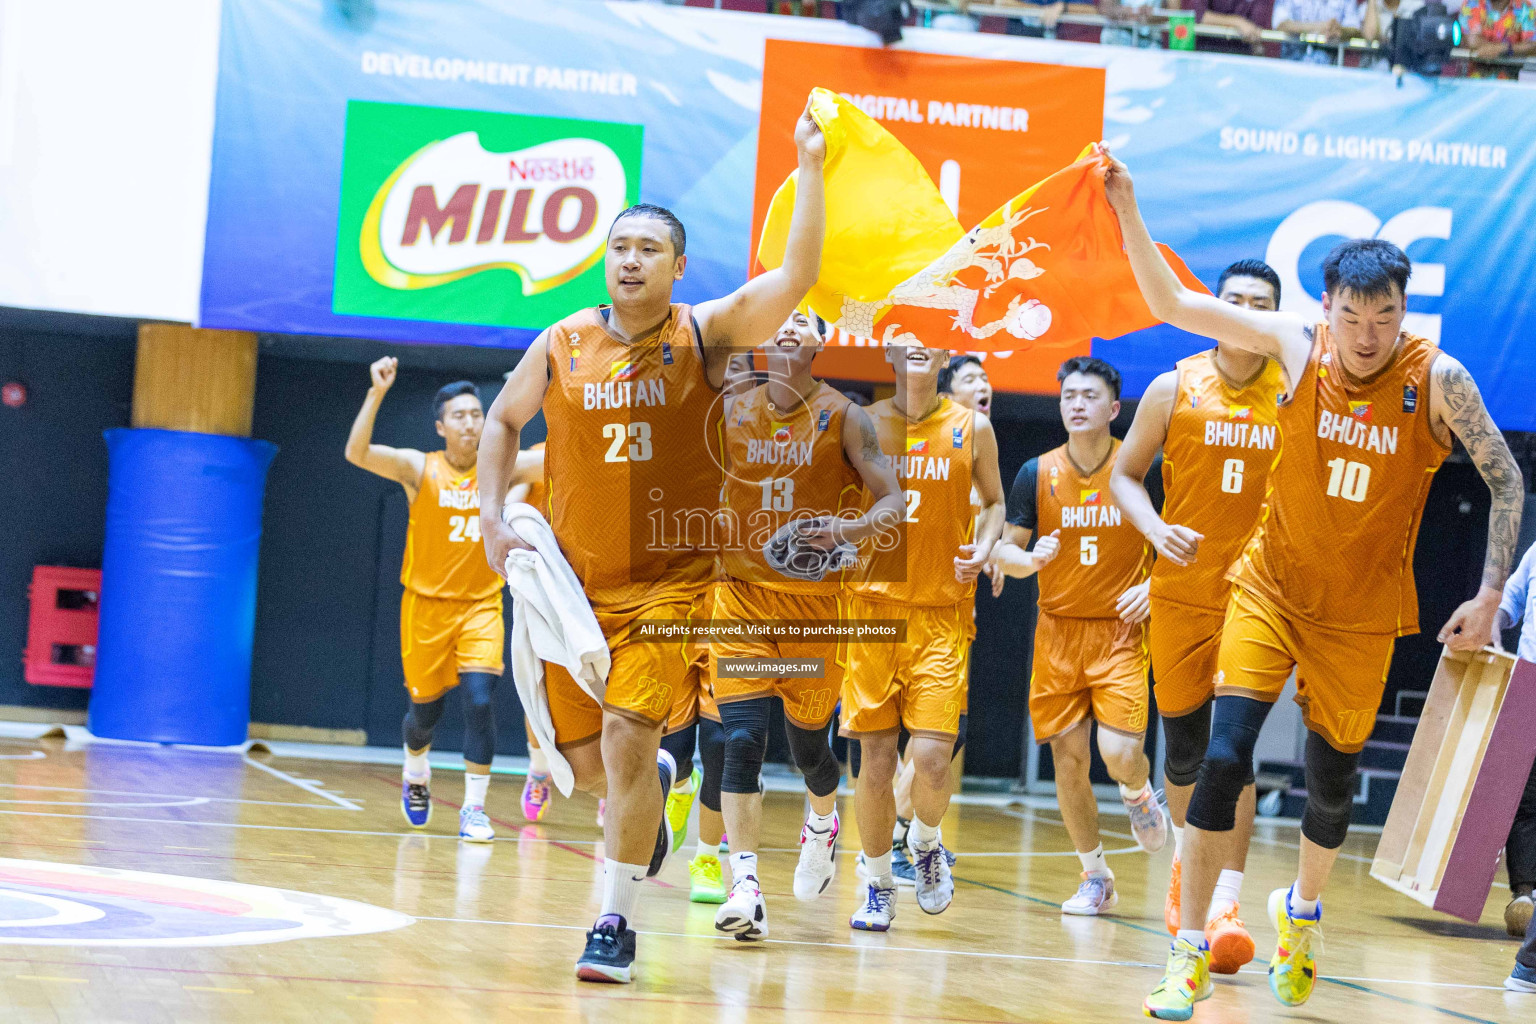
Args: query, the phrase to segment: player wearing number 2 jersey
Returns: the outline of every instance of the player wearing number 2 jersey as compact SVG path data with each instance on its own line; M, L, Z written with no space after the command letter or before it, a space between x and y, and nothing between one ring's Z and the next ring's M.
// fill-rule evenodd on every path
M440 389L434 402L437 433L445 439L445 450L430 452L372 444L374 422L384 397L395 381L398 360L386 356L369 367L373 383L351 429L345 453L349 462L403 486L411 506L402 570L401 655L410 704L404 720L405 760L402 782L402 812L413 827L426 827L431 814L429 750L447 691L462 684L465 696L465 795L460 817L460 838L489 843L495 836L483 809L495 739L493 691L503 669L504 632L499 578L481 559L477 452L484 420L475 385L463 380Z
M1175 851L1164 919L1171 933L1178 932L1182 845L1186 809L1209 738L1216 663L1230 587L1225 575L1253 531L1277 448L1279 404L1284 392L1279 365L1259 355L1221 345L1189 357L1152 381L1140 402L1110 483L1126 516L1159 552L1151 577L1150 637L1155 696L1164 727L1166 792L1174 829ZM1253 959L1254 942L1236 913L1254 809L1252 785L1244 789L1237 824L1205 926L1213 973L1232 974ZM1270 312L1278 306L1280 282L1274 271L1259 260L1244 260L1226 269L1217 285L1221 300ZM1161 450L1164 507L1160 517L1142 481Z
M1341 243L1323 261L1323 322L1245 309L1184 288L1153 244L1137 209L1129 171L1101 150L1107 165L1106 196L1117 214L1138 284L1153 314L1183 329L1274 360L1281 366L1289 396L1279 412L1280 449L1256 529L1231 576L1234 582L1219 652L1211 737L1188 810L1179 927L1164 979L1143 1004L1149 1017L1189 1020L1195 1002L1211 993L1202 922L1241 791L1250 779L1256 734L1292 668L1299 670L1298 696L1310 731L1305 754L1308 789L1297 880L1270 895L1269 910L1280 939L1270 965L1270 987L1282 1004L1299 1005L1312 995L1320 947L1321 893L1349 824L1358 751L1371 731L1395 637L1418 629L1412 558L1417 529L1432 474L1449 451L1453 434L1461 440L1493 494L1481 590L1444 625L1439 638L1454 650L1475 650L1487 642L1516 544L1523 493L1519 470L1465 368L1430 341L1403 331L1410 260L1396 245L1374 238Z
M1121 443L1110 435L1110 424L1119 412L1120 374L1104 360L1075 356L1060 367L1061 413L1069 443L1024 464L1009 496L1007 536L996 559L1000 572L1011 577L1039 573L1039 612L1029 698L1030 716L1037 742L1050 743L1060 810L1084 869L1079 891L1062 905L1064 914L1093 916L1113 908L1118 899L1100 839L1097 804L1090 782L1090 724L1097 722L1097 746L1111 777L1117 781L1138 843L1151 852L1161 848L1167 837L1165 814L1150 784L1150 765L1142 747L1148 714L1146 618L1151 548L1114 502L1109 485ZM1024 550L1036 533L1041 539L1032 552Z
M541 409L548 425L546 467L553 534L580 581L608 641L612 660L601 707L564 672L547 667L546 688L558 746L571 766L578 788L606 796L604 881L601 911L576 966L579 979L628 983L635 956L634 913L644 878L657 872L675 840L662 809L679 765L659 744L673 705L688 683L693 662L683 637L665 643L632 634L630 626L640 619L684 620L713 583L721 477L718 444L722 390L732 352L750 350L778 329L818 278L825 219L822 172L825 144L808 104L797 125L798 185L783 263L726 297L691 306L672 302L673 287L686 271L686 233L674 214L643 204L621 212L610 225L604 247L606 288L613 305L580 311L543 332L519 361L486 420L480 475L483 535L489 564L501 572L511 548L528 546L497 515L515 471L520 431Z

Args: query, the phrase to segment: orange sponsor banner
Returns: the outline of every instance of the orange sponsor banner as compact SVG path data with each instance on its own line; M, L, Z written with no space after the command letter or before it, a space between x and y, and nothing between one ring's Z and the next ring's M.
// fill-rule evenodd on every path
M1085 146L1103 137L1104 69L1003 61L883 49L836 46L769 39L766 44L755 189L751 253L755 251L773 193L795 167L794 122L783 112L801 109L812 86L823 86L843 95L889 131L918 158L963 226L974 226L1025 189L1072 163ZM1051 346L983 356L994 388L1004 391L1050 393L1055 390L1055 369L1063 359L1089 351L1087 342L1075 347ZM889 381L892 374L879 348L857 347L849 337L835 333L817 364L817 373L843 379Z

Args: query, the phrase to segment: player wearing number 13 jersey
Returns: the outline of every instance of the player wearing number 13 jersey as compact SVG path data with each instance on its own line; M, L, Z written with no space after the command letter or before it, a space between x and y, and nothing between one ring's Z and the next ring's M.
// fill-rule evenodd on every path
M484 420L475 385L463 380L440 389L434 402L437 433L446 440L443 451L430 452L372 444L374 421L384 397L396 379L397 360L386 356L369 367L373 383L352 427L345 452L348 462L402 485L411 504L401 576L403 587L400 624L401 656L410 703L404 719L405 761L402 783L402 812L412 827L426 827L431 814L429 751L447 691L462 685L465 697L465 796L460 815L460 837L469 841L490 842L495 836L483 808L495 742L493 689L503 670L504 631L499 577L481 559L477 452Z
M1238 307L1183 287L1148 236L1125 165L1103 154L1107 198L1117 215L1138 285L1153 314L1176 326L1278 362L1291 395L1279 413L1280 447L1257 528L1231 575L1235 585L1223 629L1210 740L1188 810L1180 926L1163 980L1144 1002L1144 1013L1161 1019L1190 1020L1195 1002L1209 995L1208 956L1200 927L1243 787L1250 780L1256 735L1292 668L1299 670L1298 699L1310 732L1304 752L1308 794L1296 882L1271 894L1267 910L1280 938L1269 968L1270 989L1285 1006L1301 1005L1312 995L1321 947L1321 893L1349 827L1358 752L1371 733L1395 637L1418 629L1412 551L1432 475L1458 436L1493 496L1481 590L1443 626L1439 638L1454 650L1476 650L1488 641L1517 538L1523 489L1519 470L1465 368L1430 341L1403 330L1410 261L1400 248L1382 239L1360 239L1336 245L1323 262L1323 322Z

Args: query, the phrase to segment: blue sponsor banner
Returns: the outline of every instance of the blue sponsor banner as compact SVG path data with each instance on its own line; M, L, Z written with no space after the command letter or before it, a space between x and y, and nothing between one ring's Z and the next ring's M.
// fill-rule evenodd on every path
M520 347L535 334L512 318L404 317L399 302L377 306L335 292L356 236L343 199L344 171L355 179L361 163L344 168L348 123L368 103L636 126L641 134L638 197L673 208L687 225L689 265L676 297L692 303L726 293L746 279L764 40L770 36L862 46L873 38L837 22L720 13L648 4L531 0L383 0L351 21L322 0L225 0L201 319L209 327ZM1378 236L1404 246L1417 265L1409 291L1409 329L1436 339L1471 368L1504 429L1536 430L1536 349L1517 340L1536 316L1528 298L1536 260L1525 226L1536 221L1536 91L1509 83L1418 79L1272 60L1089 46L990 35L909 30L903 47L939 53L1106 67L1105 134L1131 168L1151 229L1213 287L1222 268L1238 258L1264 257L1283 277L1283 307L1320 317L1321 258L1342 237ZM522 210L514 189L496 199L502 220L485 228L483 191L474 224L454 220L452 183L438 181L431 208L384 192L385 182L431 182L426 165L401 165L358 210L382 212L365 227L412 215L397 243L437 237L495 249L514 237L507 211ZM375 276L381 287L463 288L499 280L511 291L586 263L551 254L546 270L512 272L501 249L483 259L418 260L412 273ZM1204 342L1167 327L1094 345L1125 373L1129 395ZM557 177L533 184L517 230L562 241L584 223L579 186L606 195L596 184ZM504 138L482 134L476 160L532 152L549 174L580 176L586 166L563 149L555 127L519 142L512 122ZM352 149L377 162L391 157L353 140ZM396 247L386 258L415 261L421 254Z

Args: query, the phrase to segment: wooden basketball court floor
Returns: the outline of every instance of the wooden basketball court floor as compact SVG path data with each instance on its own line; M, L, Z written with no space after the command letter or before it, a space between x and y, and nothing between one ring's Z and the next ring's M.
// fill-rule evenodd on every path
M1079 867L1053 808L956 805L943 827L958 852L956 901L943 916L925 917L905 889L889 934L851 934L846 922L855 900L852 800L846 800L838 878L819 902L799 904L790 892L801 803L792 793L768 794L762 862L773 934L767 943L741 944L713 933L713 907L688 904L685 860L675 856L641 901L639 981L628 987L577 984L572 967L600 896L602 845L591 799L558 800L543 823L527 826L517 808L521 777L496 775L488 802L500 839L486 847L456 841L457 771L436 773L437 812L425 833L406 828L398 809L398 769L380 765L10 737L0 743L0 1017L7 1021L582 1021L848 1021L1131 1021L1158 975L1169 940L1160 922L1169 855L1135 852L1123 817L1103 821L1122 900L1115 917L1063 919L1057 906L1076 886ZM1218 986L1195 1020L1238 1024L1280 1021L1536 1022L1536 997L1502 991L1517 944L1502 933L1498 890L1479 928L1440 917L1368 878L1373 835L1350 838L1326 901L1323 979L1308 1006L1288 1011L1271 998L1263 970L1274 936L1262 913L1264 897L1294 874L1295 828L1261 824L1244 891L1262 961Z

